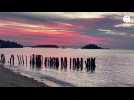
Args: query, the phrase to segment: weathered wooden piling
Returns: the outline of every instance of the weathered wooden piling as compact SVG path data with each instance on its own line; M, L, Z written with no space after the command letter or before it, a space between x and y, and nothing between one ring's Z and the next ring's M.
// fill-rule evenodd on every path
M97 58L91 58L91 72L94 72L96 67L95 60Z
M90 61L91 63L90 58L87 58L85 62L86 67L86 71L89 72L91 70L91 66Z
M71 72L72 69L72 58L70 58L70 67L69 68Z
M94 72L96 67L95 63L95 59L97 58L94 58L90 57L92 58L87 58L87 60L85 62L86 67L86 71L88 72L91 71L89 72Z
M14 62L15 58L13 54L12 54L10 58L10 62L9 62L11 66L12 64L14 67Z
M25 58L26 66L27 68L27 56L25 56L26 60Z
M39 69L43 66L42 65L43 60L42 55L35 55L35 60L36 64L35 62L36 68L40 68Z
M23 65L24 67L24 63L25 63L23 55L17 55L18 63L18 65Z
M23 55L21 55L22 65L24 65L24 59Z
M73 68L72 68L74 72L76 69L76 60L77 59L73 58Z
M21 60L20 55L17 55L18 63L19 66L21 64Z
M77 58L79 57L75 58L70 58L70 70L78 71L82 71L83 69L83 58Z
M48 57L45 57L44 62L44 67L47 68L48 66Z
M67 71L67 57L61 57L61 70L63 70Z
M56 57L56 70L60 69L59 68L59 59L60 58Z
M80 71L84 70L83 69L83 58L79 58L81 59L80 62L80 66L79 64L80 68Z
M36 55L32 54L31 59L31 64L34 68L36 62L35 61L35 56Z
M0 54L2 55L0 57L1 57L0 62L1 64L5 64L6 63L6 59L4 54Z

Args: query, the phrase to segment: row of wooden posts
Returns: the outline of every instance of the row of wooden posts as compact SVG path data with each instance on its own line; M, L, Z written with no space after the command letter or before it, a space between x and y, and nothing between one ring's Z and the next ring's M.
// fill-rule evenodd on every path
M69 60L70 64L69 62L69 69L68 66L68 62L67 64L68 60L67 57L43 57L42 55L38 55L32 54L30 57L30 61L28 62L28 57L26 56L21 55L17 55L18 63L18 65L23 65L24 67L24 63L27 67L28 63L30 64L30 67L34 68L38 68L39 69L43 67L44 65L44 68L55 69L55 70L59 70L59 69L63 71L67 71L67 69L74 71L82 71L84 70L88 72L94 72L96 67L95 60L97 59L94 57L95 58L91 57L85 59L87 60L85 60L82 58L76 57L78 58L70 58ZM15 56L13 55L12 54L8 62L10 65L14 66L15 62ZM0 57L0 62L1 64L5 64L6 63L6 59L4 54L2 54L0 55L1 59ZM84 66L85 63L85 68Z

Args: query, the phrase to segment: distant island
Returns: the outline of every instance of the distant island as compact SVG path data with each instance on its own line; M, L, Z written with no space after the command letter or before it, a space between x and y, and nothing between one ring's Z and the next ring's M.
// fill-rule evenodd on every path
M35 48L59 48L59 46L55 45L38 45L34 46L31 47Z
M101 47L100 47L95 44L87 44L89 45L85 45L85 46L81 48L84 49L105 49Z
M23 45L19 44L15 42L8 41L2 40L0 40L0 48L23 48Z
M26 47L22 45L15 42L10 41L0 40L0 48L21 48ZM27 47L38 48L66 48L64 46L62 47L57 46L59 45L36 45L34 46L29 46ZM88 44L80 48L83 49L109 49L107 48L103 48L99 46L98 46L95 44Z

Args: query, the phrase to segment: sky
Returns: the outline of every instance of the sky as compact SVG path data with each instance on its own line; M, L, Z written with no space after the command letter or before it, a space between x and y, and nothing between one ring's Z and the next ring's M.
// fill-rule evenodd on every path
M63 46L68 47L79 47L83 46L87 44L96 44L102 47L108 48L119 49L134 49L134 12L0 12L0 39L14 41L24 45L25 46L40 45L44 45L46 44ZM128 16L132 19L128 22L124 21L124 16Z

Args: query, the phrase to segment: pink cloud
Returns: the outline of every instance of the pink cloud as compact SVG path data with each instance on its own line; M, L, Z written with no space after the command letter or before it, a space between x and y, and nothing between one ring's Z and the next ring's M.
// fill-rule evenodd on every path
M41 23L35 24L27 22L24 20L13 19L10 19L6 20L0 20L0 36L9 36L20 37L20 39L29 35L33 36L34 37L29 40L25 40L23 39L19 41L22 41L24 43L41 44L49 44L66 45L80 45L84 44L93 43L97 44L109 42L107 41L109 40L101 37L97 37L88 35L85 35L77 31L79 29L83 28L82 25L84 25L93 26L89 28L92 28L95 24L95 23L99 21L99 20L90 21L90 23L89 24L88 19L74 23L70 24L72 23L59 22L47 23L45 24ZM40 36L42 36L41 38L37 38ZM46 37L47 35L48 37L48 38ZM44 36L44 40L43 38Z

